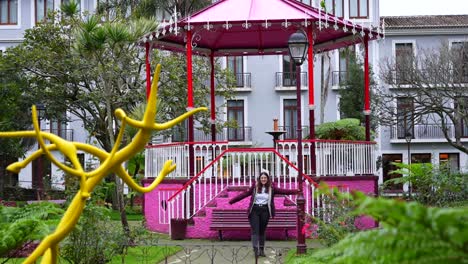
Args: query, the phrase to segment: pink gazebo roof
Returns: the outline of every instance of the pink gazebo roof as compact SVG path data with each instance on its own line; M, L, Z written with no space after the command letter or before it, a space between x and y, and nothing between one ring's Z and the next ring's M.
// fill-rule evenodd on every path
M308 27L313 27L314 47L314 52L318 53L351 45L362 42L366 34L370 41L381 37L380 29L365 28L350 21L346 21L295 0L221 0L179 21L173 21L161 24L157 31L150 33L145 37L144 42L148 42L155 48L174 51L185 52L186 38L188 29L192 31L192 39L193 53L201 55L209 55L213 52L213 56L242 55L283 54L287 52L287 42L290 35L298 30L306 31Z

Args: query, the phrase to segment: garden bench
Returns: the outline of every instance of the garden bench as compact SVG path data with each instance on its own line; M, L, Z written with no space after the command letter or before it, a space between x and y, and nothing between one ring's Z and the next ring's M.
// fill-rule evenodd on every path
M243 230L251 230L247 215L246 209L213 209L210 227L210 230L214 230L218 231L219 240L223 240L222 232L228 230L228 231ZM286 238L288 238L288 230L296 230L296 224L297 214L295 209L277 209L276 213L274 218L270 218L267 228L267 230L284 230L285 232Z

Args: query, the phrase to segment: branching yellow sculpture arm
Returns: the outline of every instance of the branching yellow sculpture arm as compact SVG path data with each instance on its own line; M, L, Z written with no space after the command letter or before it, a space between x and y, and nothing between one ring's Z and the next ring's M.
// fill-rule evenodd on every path
M51 133L40 131L35 106L32 107L34 131L0 132L0 137L35 137L38 141L40 148L22 161L11 164L7 169L13 172L17 173L35 159L44 154L54 164L68 174L78 177L80 181L80 189L73 199L54 232L46 237L24 263L35 263L39 257L43 256L41 263L57 263L59 242L69 234L75 226L91 193L104 177L110 173L115 173L130 187L139 192L148 192L152 190L170 173L176 168L171 160L166 161L158 176L152 184L146 187L139 186L126 172L122 164L143 149L150 138L153 130L162 130L170 128L199 111L208 110L204 107L196 108L168 122L160 124L155 123L156 106L159 75L161 67L158 65L155 72L144 118L140 121L129 118L122 109L116 109L115 114L122 123L116 143L110 153L88 144L67 141ZM98 158L101 162L100 166L93 171L85 172L77 157L78 151L88 152ZM139 131L128 145L119 150L124 128L127 124L136 127ZM71 161L72 168L58 161L50 151L59 151ZM46 139L50 144L46 144Z

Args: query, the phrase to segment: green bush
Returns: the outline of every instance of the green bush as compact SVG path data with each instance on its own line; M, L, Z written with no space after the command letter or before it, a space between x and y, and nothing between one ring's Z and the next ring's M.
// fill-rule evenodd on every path
M46 236L50 231L54 229L64 211L58 205L48 202L40 202L24 206L25 207L5 207L0 205L0 257L11 253L13 251L29 241L39 240Z
M84 263L107 263L116 255L122 253L123 247L127 243L121 224L117 225L110 218L110 209L90 203L85 208L83 213L76 227L70 234L61 244L61 256L68 262L77 264Z
M408 202L397 200L367 197L362 194L356 194L355 203L359 206L355 213L371 215L381 224L380 228L350 234L340 241L329 248L318 250L305 258L294 259L289 263L420 263L424 264L433 263L468 263L468 208L447 208L427 207L416 202Z
M393 184L403 184L408 183L411 187L411 193L406 193L407 197L412 200L417 201L425 205L443 207L466 202L468 199L468 188L467 184L468 174L457 172L452 172L448 169L443 167L438 169L433 167L431 163L413 163L410 165L403 163L392 163L399 168L391 173L396 173L401 174L405 177L394 178L385 182L384 188Z
M335 122L330 122L324 123L318 126L316 130L316 136L318 139L339 140L365 140L365 129L362 125L361 127L359 119L349 118L347 119L342 119Z
M307 237L318 239L321 244L328 247L336 243L342 239L348 234L352 232L356 232L358 230L355 225L356 215L352 214L353 209L349 199L348 194L343 194L339 192L337 188L329 188L326 184L322 184L320 188L314 194L322 196L322 203L326 205L316 212L315 217L308 215L306 217L306 223L303 230Z

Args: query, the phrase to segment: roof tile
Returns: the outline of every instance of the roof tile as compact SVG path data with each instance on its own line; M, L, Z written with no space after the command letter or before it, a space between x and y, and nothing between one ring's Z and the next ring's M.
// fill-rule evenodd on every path
M468 15L427 15L425 16L382 16L380 21L384 21L385 27L387 29L400 29L423 28L451 28L468 27Z

